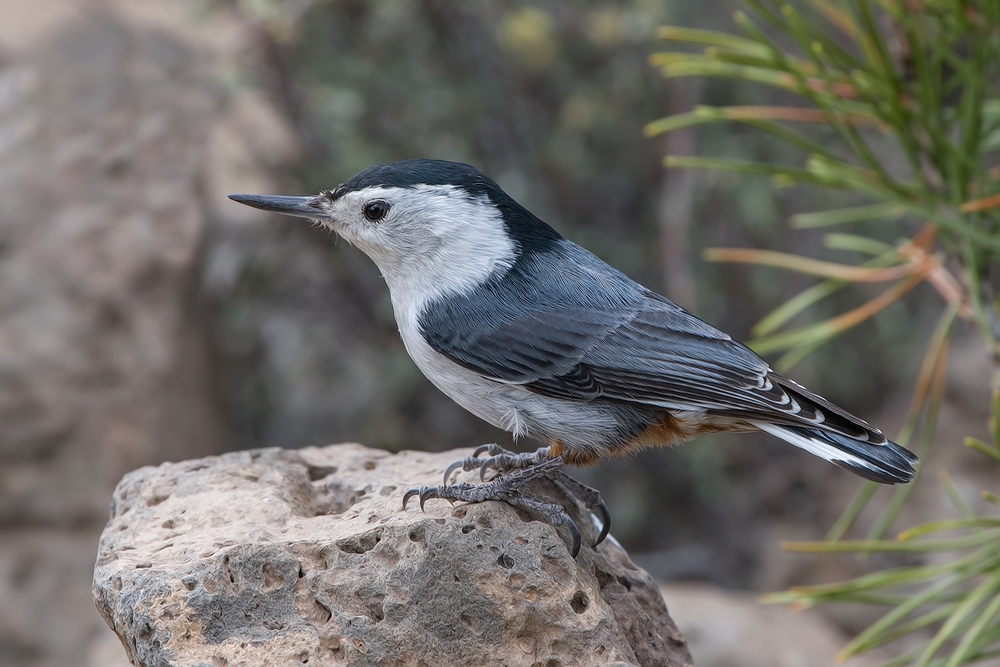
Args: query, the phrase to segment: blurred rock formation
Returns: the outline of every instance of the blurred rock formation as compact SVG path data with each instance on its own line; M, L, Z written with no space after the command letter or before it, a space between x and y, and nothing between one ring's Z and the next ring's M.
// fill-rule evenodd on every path
M199 304L200 269L211 213L205 197L220 173L219 135L239 118L219 81L217 53L168 22L128 13L113 3L6 3L0 41L22 29L36 31L30 39L16 40L0 63L0 666L80 665L103 635L86 582L112 490L122 474L143 464L228 450L231 443L215 397L213 368Z

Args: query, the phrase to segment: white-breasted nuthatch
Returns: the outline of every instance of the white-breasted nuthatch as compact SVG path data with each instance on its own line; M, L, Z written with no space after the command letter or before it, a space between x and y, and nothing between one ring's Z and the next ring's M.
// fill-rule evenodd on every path
M476 502L494 498L544 513L551 522L571 528L575 557L580 533L562 508L527 497L517 489L532 478L549 477L601 512L605 523L598 542L608 533L608 513L596 492L562 473L562 463L587 464L645 447L675 444L703 433L762 430L872 481L890 484L912 481L917 456L892 442L877 429L771 369L756 353L663 297L642 286L561 235L507 195L495 182L467 164L420 158L376 166L317 196L231 195L231 199L256 208L312 219L360 248L375 261L388 285L397 324L408 353L431 382L458 404L497 427L548 444L532 454L514 454L490 445L447 469L444 486L411 490L403 497L438 498ZM495 468L504 475L484 485L447 484L454 469Z

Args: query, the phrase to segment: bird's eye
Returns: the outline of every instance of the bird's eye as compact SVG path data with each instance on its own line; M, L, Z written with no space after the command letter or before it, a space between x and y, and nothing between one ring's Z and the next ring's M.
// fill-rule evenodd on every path
M379 199L367 202L363 208L363 214L368 221L372 222L377 222L383 219L389 211L390 206L388 202Z

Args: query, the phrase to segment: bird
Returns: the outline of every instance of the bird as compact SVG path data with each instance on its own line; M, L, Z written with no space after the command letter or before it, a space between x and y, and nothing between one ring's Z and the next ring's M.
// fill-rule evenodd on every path
M599 493L564 473L564 465L588 465L653 446L671 446L705 433L756 431L774 436L866 479L886 484L907 483L915 477L916 455L886 438L880 430L772 369L755 352L663 296L643 286L562 235L508 195L497 183L469 164L435 159L410 159L372 166L340 185L311 196L235 194L229 198L247 206L315 221L366 253L378 267L388 287L397 327L409 356L431 383L463 408L504 431L545 444L532 453L514 453L494 444L480 446L472 455L448 467L441 486L407 490L402 505L417 495L421 508L429 498L476 502L493 499L542 514L551 524L569 528L574 558L580 550L580 531L563 507L534 498L524 488L528 482L545 476L601 515L602 527L595 546L609 534L611 516ZM448 482L458 468L479 471L483 483Z

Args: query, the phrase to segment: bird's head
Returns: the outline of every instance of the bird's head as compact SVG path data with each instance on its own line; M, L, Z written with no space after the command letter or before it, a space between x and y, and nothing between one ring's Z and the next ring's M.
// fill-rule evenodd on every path
M422 285L433 292L459 290L482 282L488 276L513 264L521 253L542 250L561 238L558 233L518 204L493 181L468 164L439 160L415 159L373 166L333 189L311 196L229 195L234 201L264 210L315 220L362 250L376 262L392 289L407 284L412 288Z

